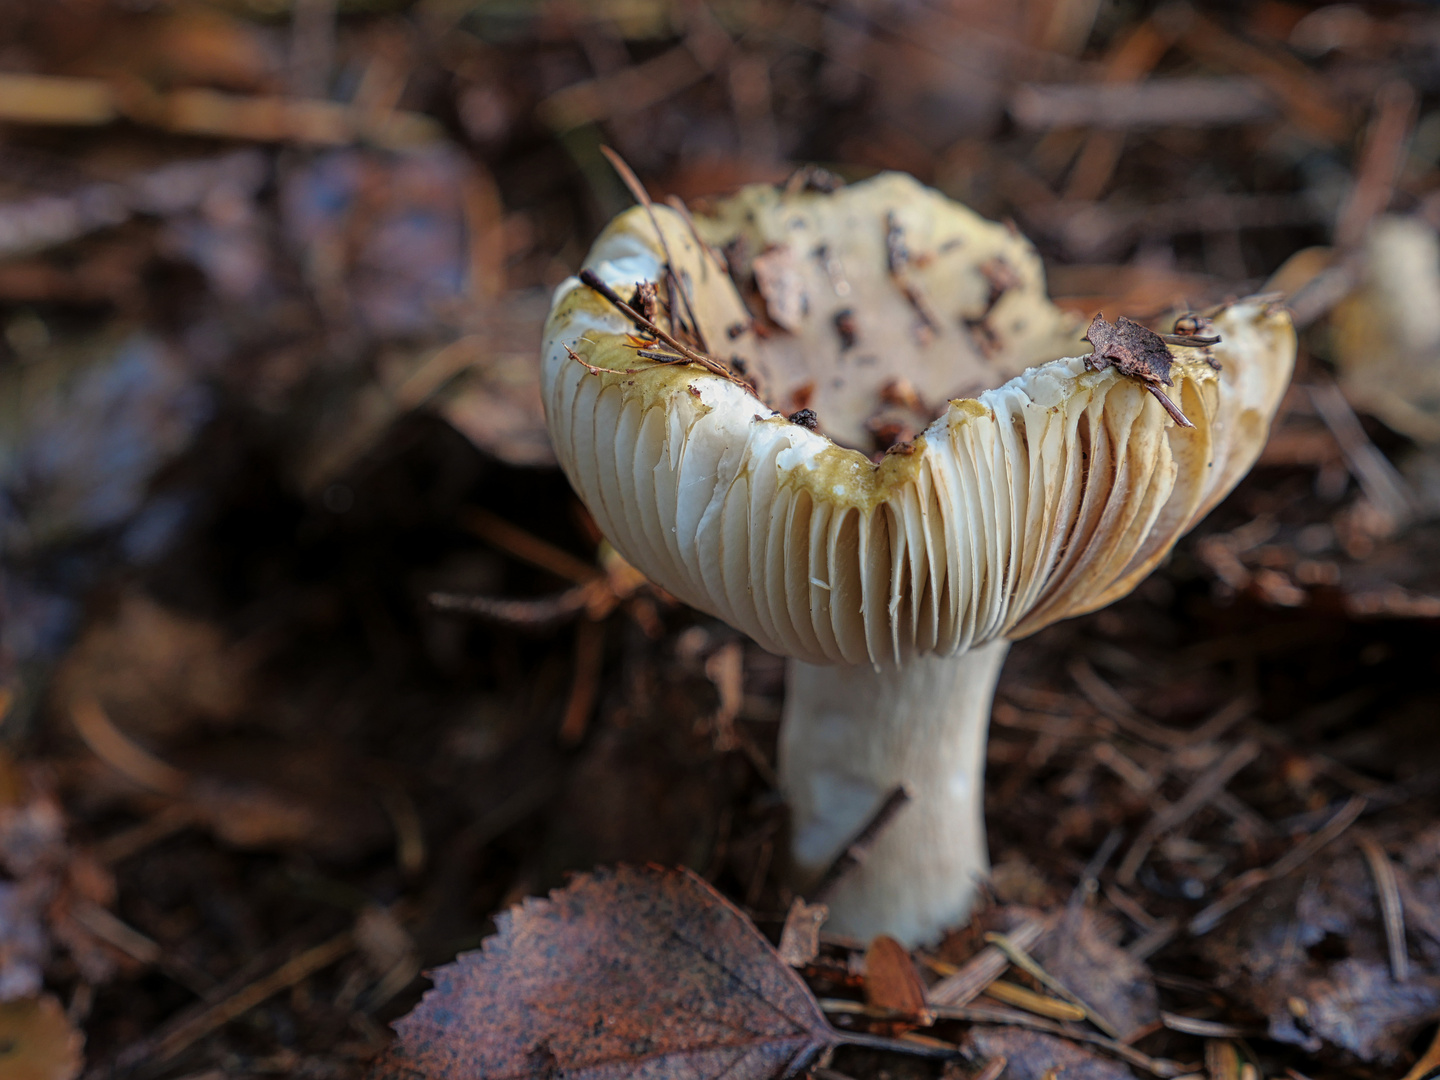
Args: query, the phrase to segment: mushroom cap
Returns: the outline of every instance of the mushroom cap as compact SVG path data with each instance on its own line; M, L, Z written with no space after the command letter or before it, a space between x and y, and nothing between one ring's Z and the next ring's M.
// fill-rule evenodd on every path
M1243 300L1208 314L1222 342L1211 349L1175 348L1169 393L1195 427L1177 428L1143 384L1111 368L1092 372L1078 355L1005 372L1079 340L1074 324L1039 295L1027 295L1018 345L984 363L999 384L972 397L956 398L914 439L878 461L785 418L744 385L696 365L659 363L638 357L634 326L601 295L572 277L558 288L544 337L542 390L556 457L603 532L624 557L676 597L733 625L771 651L812 663L898 663L915 654L953 655L999 637L1018 638L1065 617L1094 610L1129 592L1254 463L1293 367L1296 338L1287 313L1265 300ZM847 302L862 317L891 308L919 281L932 312L948 312L945 285L982 274L986 230L1002 230L907 178L889 175L830 194L749 189L693 224L668 207L634 208L610 223L585 264L622 296L665 277L666 247L713 353L748 357L747 371L775 357L754 339L749 312L714 249L741 207L769 207L782 225L797 206L809 211L812 232L859 277L859 253L881 251L892 211L877 212L874 197L926 222L926 244L948 227L962 235L965 264L926 281L934 266L852 287ZM1012 258L1043 291L1032 250L1011 234ZM853 433L857 413L839 397L832 406ZM763 213L738 213L752 229ZM814 213L828 199L840 213ZM943 370L950 384L970 377Z

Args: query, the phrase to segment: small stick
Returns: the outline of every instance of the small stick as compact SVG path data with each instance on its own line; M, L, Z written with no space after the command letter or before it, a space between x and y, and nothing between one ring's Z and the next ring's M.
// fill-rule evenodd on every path
M812 903L824 902L844 876L863 861L879 835L911 800L909 792L902 783L891 790L869 820L846 846L821 876L809 898Z
M602 145L600 149L640 205L644 207L656 233L666 260L666 272L670 280L672 294L678 292L688 318L703 351L709 351L705 336L695 315L689 294L675 269L675 263L666 239L654 211L653 202L638 177L618 153L608 146Z
M1405 983L1409 976L1409 963L1406 945L1403 906L1394 868L1380 844L1367 833L1356 837L1356 842L1365 858L1375 882L1387 943L1392 977L1397 984Z
M1185 428L1194 428L1194 424L1185 415L1180 409L1158 386L1146 382L1145 387L1157 400L1176 424Z
M173 797L183 795L190 786L190 777L186 772L165 762L134 742L117 728L97 699L88 695L77 698L71 705L71 719L76 731L87 746L99 759L130 781L152 792Z
M435 610L471 615L514 626L541 627L560 622L586 610L594 601L597 591L605 591L608 585L602 578L538 599L513 599L490 597L478 594L432 592L426 599Z
M972 1080L998 1080L1008 1065L1008 1058L1002 1054L989 1059L981 1071L974 1076Z
M987 933L984 939L989 943L996 945L1012 963L1026 972L1057 994L1084 1010L1090 1022L1114 1040L1119 1038L1119 1032L1091 1006L1057 979L1044 970L1027 952L1005 934Z
M943 978L927 990L927 1003L932 1005L963 1006L981 993L1003 973L1010 963L1003 952L994 945L986 945L952 974ZM1016 927L1008 934L1011 942L1027 949L1035 945L1049 927L1041 920L1029 919Z
M294 957L269 974L174 1027L154 1045L153 1057L157 1063L167 1063L197 1041L275 995L294 986L309 976L336 962L354 950L356 944L353 931L348 930Z
M1160 1015L1161 1022L1166 1029L1205 1038L1222 1039L1264 1037L1265 1029L1248 1028L1233 1024L1188 1017L1162 1011Z
M604 637L601 623L590 619L583 619L577 624L572 685L558 733L560 745L569 749L579 745L583 738L598 695L603 658Z
M1222 339L1220 336L1207 336L1172 334L1156 334L1167 345L1186 347L1208 347L1220 343Z
M532 566L577 584L590 582L602 576L602 571L590 562L534 535L491 511L477 507L466 507L459 512L459 523L462 528L507 554Z
M1157 839L1185 822L1219 793L1232 778L1259 755L1261 748L1258 742L1248 739L1238 744L1200 776L1185 794L1167 809L1157 814L1144 826L1122 861L1116 873L1116 881L1124 887L1132 884L1139 869Z
M581 269L578 276L583 283L598 293L639 326L656 336L661 341L686 359L754 393L753 387L735 375L718 362L684 344L633 308L622 299L590 269ZM567 346L567 352L593 373L607 371L584 362Z

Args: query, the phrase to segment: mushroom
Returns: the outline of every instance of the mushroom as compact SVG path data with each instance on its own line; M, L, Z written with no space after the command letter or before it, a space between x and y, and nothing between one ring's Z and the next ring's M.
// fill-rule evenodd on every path
M827 897L835 931L866 938L883 931L913 944L962 920L988 867L982 801L985 738L996 680L1011 640L1125 596L1253 464L1294 364L1295 337L1287 314L1262 297L1207 312L1219 345L1173 348L1167 384L1130 377L1116 364L1087 364L1079 324L1045 299L1039 256L1013 229L990 223L905 176L888 174L831 193L753 186L695 217L664 207L636 207L617 217L594 244L583 275L559 286L545 331L542 385L548 423L560 464L612 545L663 588L790 659L778 767L792 814L791 861L798 888L813 884L900 784L912 797ZM881 454L872 417L914 413L926 399L947 403ZM644 297L646 282L659 286L659 338L623 297ZM1164 395L1194 426L1179 427L1155 397ZM804 424L786 418L800 407L811 411Z

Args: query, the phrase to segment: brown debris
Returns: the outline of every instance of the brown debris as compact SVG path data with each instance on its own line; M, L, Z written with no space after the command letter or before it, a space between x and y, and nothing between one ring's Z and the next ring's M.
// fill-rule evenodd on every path
M1113 364L1122 374L1142 382L1177 424L1183 427L1194 427L1179 409L1158 387L1172 385L1170 370L1173 358L1161 337L1140 324L1121 316L1116 324L1109 323L1097 314L1086 331L1085 339L1094 345L1094 351L1086 360L1086 366L1092 370L1103 370Z
M541 1061L575 1075L623 1061L632 1069L657 1068L674 1077L768 1077L811 1061L834 1037L804 986L732 904L691 873L648 868L598 872L500 917L499 932L484 948L434 972L435 988L398 1026L398 1041L372 1075L424 1077L530 1075Z

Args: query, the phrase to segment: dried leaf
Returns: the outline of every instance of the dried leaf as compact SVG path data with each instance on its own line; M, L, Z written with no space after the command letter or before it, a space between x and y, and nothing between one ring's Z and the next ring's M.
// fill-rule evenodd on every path
M690 1080L723 1076L735 1080L793 1075L836 1041L808 990L739 911L691 871L647 867L600 871L580 877L546 899L531 899L498 919L499 932L483 947L434 972L435 986L412 1013L396 1023L398 1041L376 1067L375 1080L567 1076L576 1080L645 1077Z
M58 1000L47 994L0 1004L0 1074L8 1080L71 1080L79 1074L83 1064L81 1053L85 1037L72 1026Z
M824 904L809 904L798 896L792 903L783 926L778 951L782 961L793 967L801 967L813 961L819 952L819 935L821 927L828 915L828 906Z
M1100 1013L1120 1034L1121 1039L1159 1019L1157 992L1148 968L1116 945L1117 929L1113 923L1085 908L1073 923L1062 925L1057 933L1048 936L1035 951L1035 957L1048 971L1068 987L1077 988L1087 1004Z
M928 1025L932 1017L926 1006L925 989L908 951L899 941L887 935L879 935L870 943L865 956L865 996L869 1004L914 1017L917 1023Z
M1173 357L1163 340L1147 327L1121 316L1116 324L1109 323L1100 315L1096 315L1086 332L1085 339L1094 345L1094 351L1085 364L1093 370L1101 370L1113 365L1123 374L1153 385L1172 385L1170 374Z
M1385 1066L1397 1065L1409 1051L1409 1040L1418 1026L1433 1018L1440 1005L1440 944L1423 934L1408 935L1417 962L1407 983L1396 983L1391 973L1387 944L1373 877L1361 853L1352 847L1307 876L1296 875L1270 883L1215 934L1202 939L1202 952L1220 974L1218 982L1253 1010L1268 1018L1270 1037L1315 1052L1325 1048L1344 1051L1365 1062ZM1411 837L1401 848L1400 862L1427 907L1440 890L1440 827L1431 827Z
M978 1059L1006 1059L1005 1080L1044 1080L1062 1075L1066 1080L1133 1080L1132 1073L1123 1065L1076 1043L1050 1035L1015 1027L997 1027L977 1025L967 1035L966 1046Z

